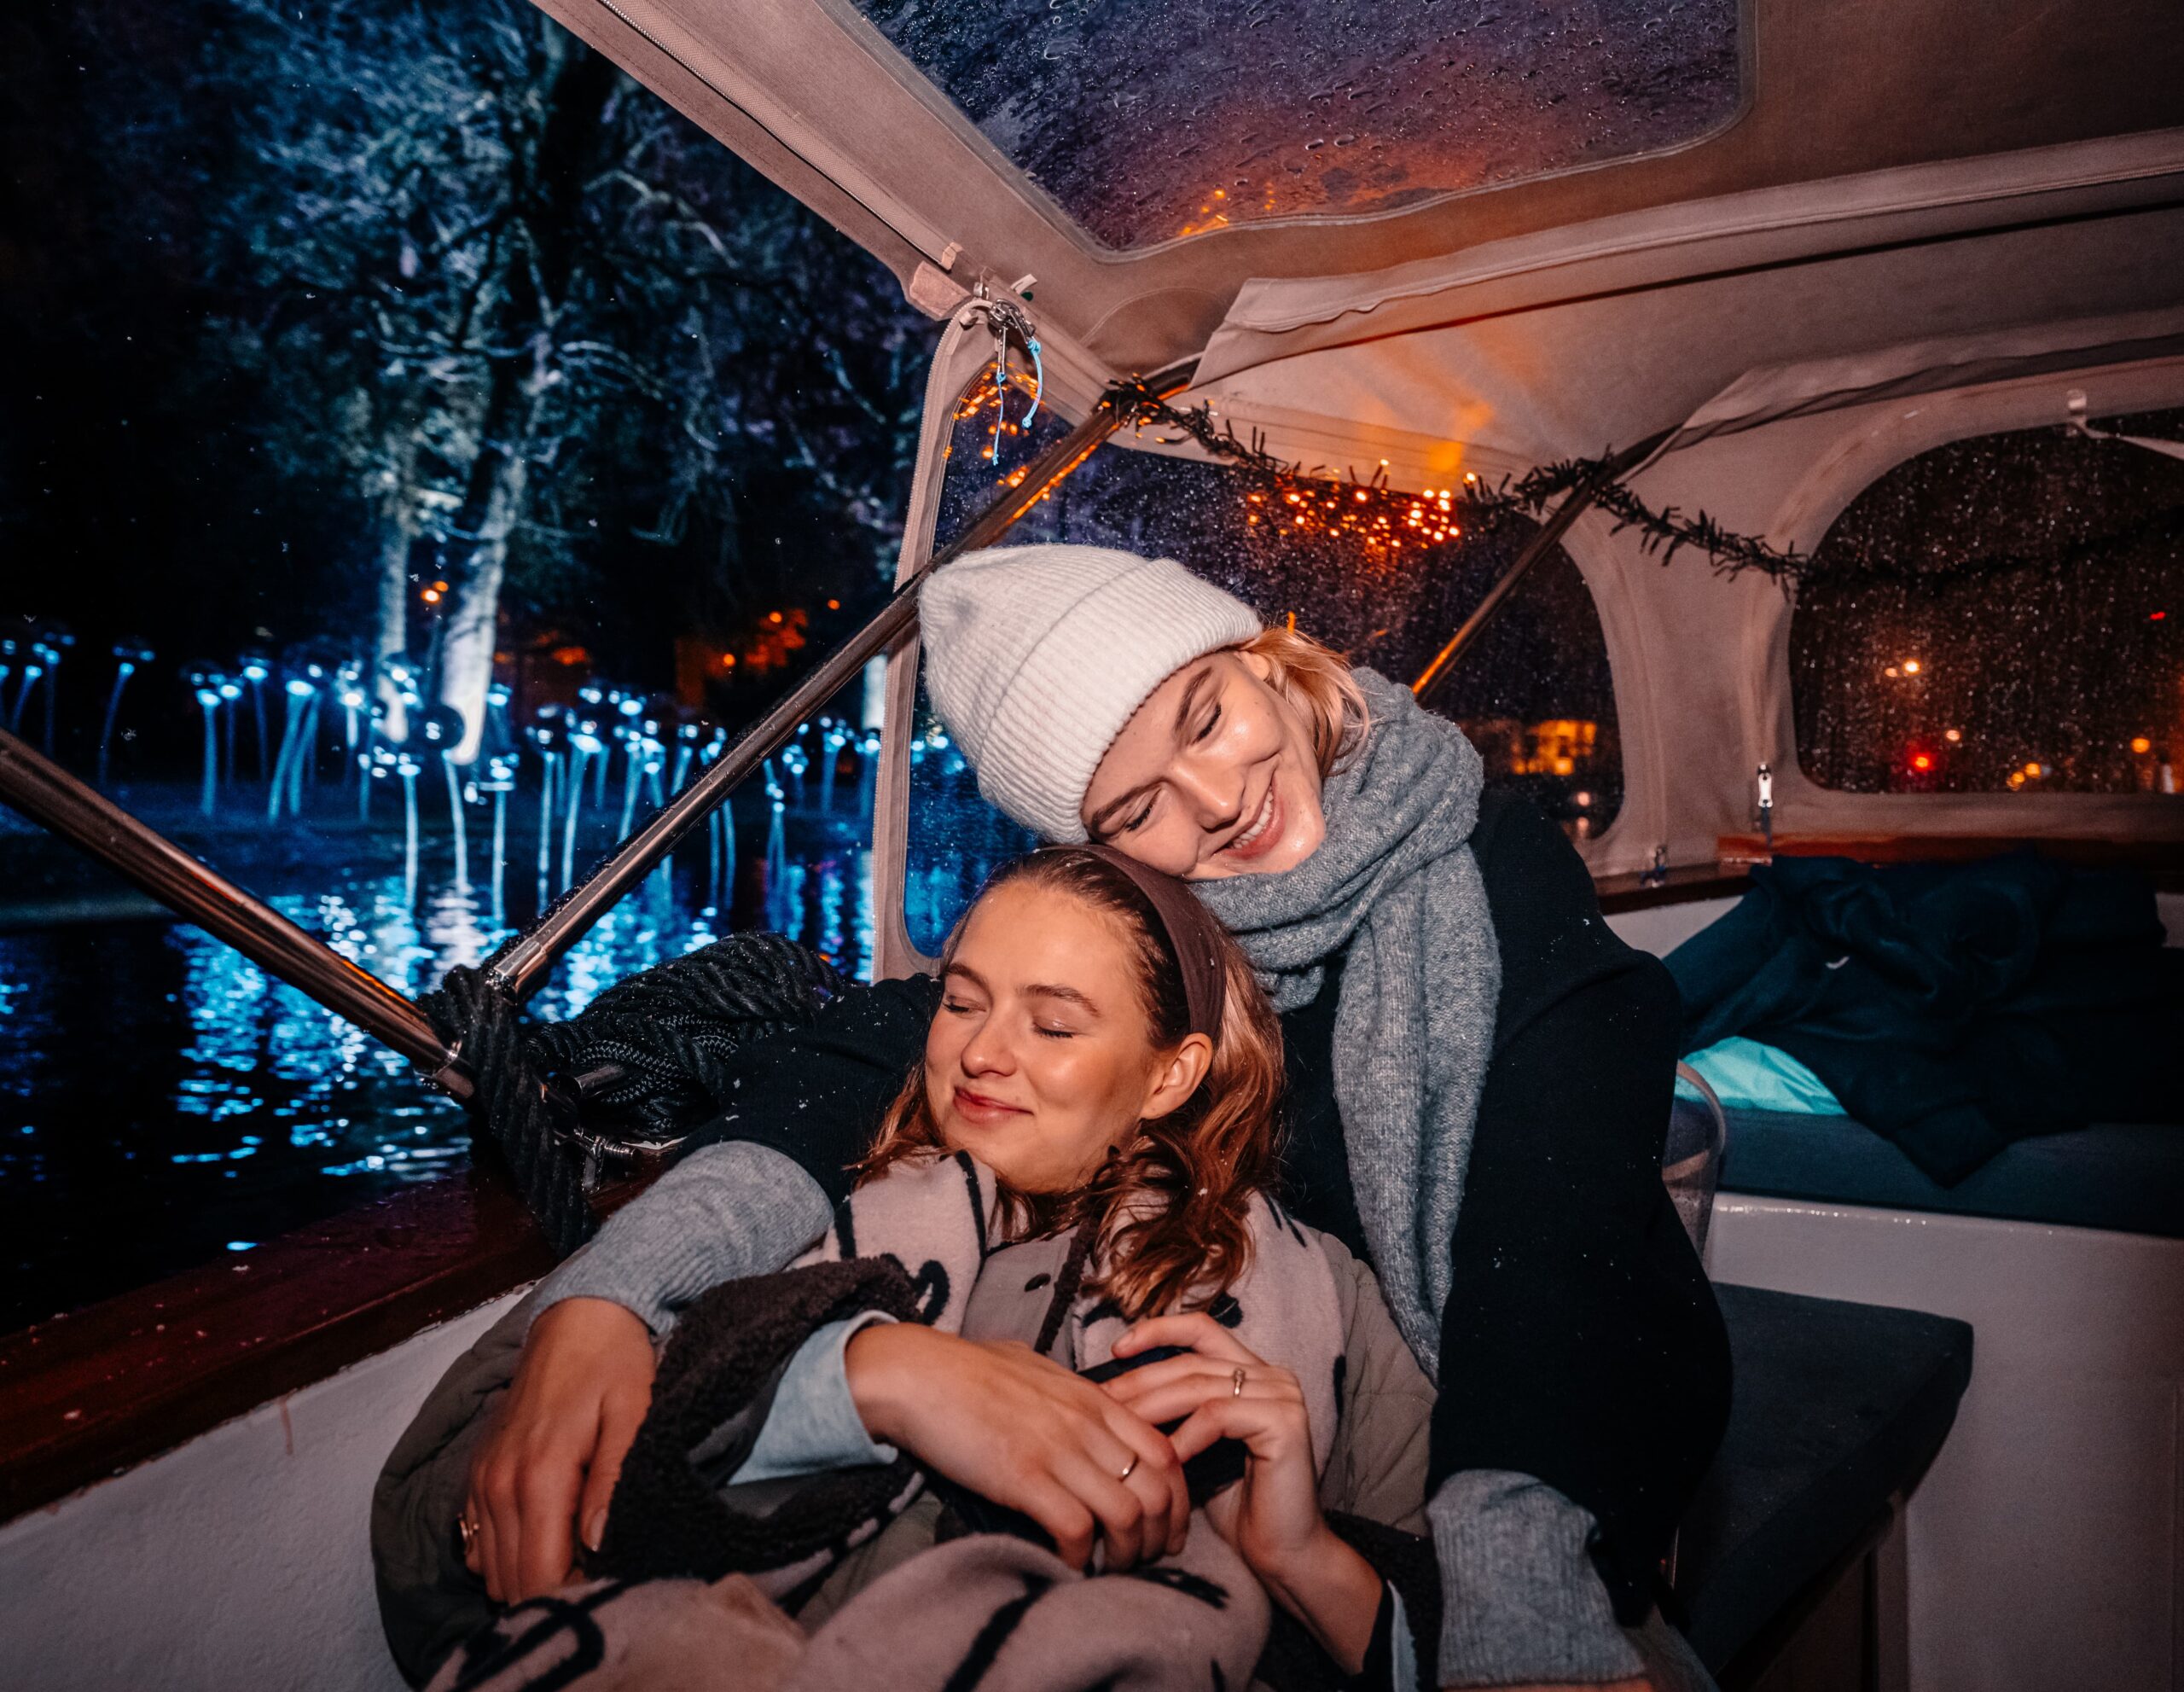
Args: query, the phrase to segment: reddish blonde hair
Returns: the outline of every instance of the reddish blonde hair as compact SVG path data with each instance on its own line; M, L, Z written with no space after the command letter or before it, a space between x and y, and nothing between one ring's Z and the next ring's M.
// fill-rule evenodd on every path
M1273 1182L1283 1065L1280 1025L1240 947L1217 925L1226 991L1223 1021L1207 1073L1190 1100L1165 1117L1143 1122L1083 1186L1072 1193L1034 1195L1002 1188L1003 1225L1014 1238L1095 1227L1101 1268L1086 1287L1115 1300L1128 1319L1210 1301L1242 1276L1251 1258L1247 1218L1251 1197ZM1148 900L1124 874L1092 852L1054 847L1012 860L990 877L979 898L1004 886L1023 885L1073 898L1117 922L1126 935L1152 1046L1164 1051L1179 1045L1189 1030L1181 969ZM904 1158L930 1154L945 1146L931 1110L922 1061L911 1072L887 1113L872 1151L857 1169L859 1185ZM943 969L954 957L965 924L960 921L943 953Z
M1369 726L1369 708L1345 658L1322 642L1286 625L1269 626L1234 649L1267 662L1273 669L1269 684L1307 718L1322 777L1332 775L1362 741Z

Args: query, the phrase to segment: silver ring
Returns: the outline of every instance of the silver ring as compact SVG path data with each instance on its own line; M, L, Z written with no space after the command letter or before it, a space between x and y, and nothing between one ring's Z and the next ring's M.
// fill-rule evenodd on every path
M1232 1397L1240 1397L1244 1387L1246 1370L1240 1366L1234 1369L1232 1377Z
M467 1557L473 1549L479 1532L478 1527L468 1514L459 1515L456 1524L459 1534L462 1553Z
M1119 1480L1126 1482L1139 1465L1141 1454L1133 1453L1128 1463L1118 1477Z

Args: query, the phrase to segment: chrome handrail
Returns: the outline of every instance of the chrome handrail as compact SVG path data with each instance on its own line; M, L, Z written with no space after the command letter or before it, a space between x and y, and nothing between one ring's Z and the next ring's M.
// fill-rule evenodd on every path
M13 735L0 730L0 799L105 863L137 887L317 1003L393 1047L442 1089L460 1099L470 1096L471 1079L420 1008L409 998L224 878Z

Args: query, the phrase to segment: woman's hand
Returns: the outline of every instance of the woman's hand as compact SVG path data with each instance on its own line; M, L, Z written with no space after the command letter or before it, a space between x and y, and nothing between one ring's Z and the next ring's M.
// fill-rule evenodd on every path
M497 1603L513 1604L549 1592L577 1578L575 1532L579 1523L584 1545L596 1550L620 1467L649 1406L656 1360L649 1329L634 1312L604 1299L572 1298L551 1305L537 1317L528 1333L511 1388L472 1460L464 1515L473 1531L467 1537L466 1561Z
M1188 1532L1190 1505L1177 1457L1165 1436L1092 1384L1022 1344L974 1342L911 1323L868 1326L852 1336L845 1355L852 1397L872 1437L909 1451L937 1470L994 1502L1030 1515L1054 1540L1060 1558L1075 1567L1085 1565L1096 1537L1104 1545L1107 1567L1118 1568L1179 1551Z
M1329 1529L1319 1509L1310 1424L1302 1388L1291 1371L1264 1363L1208 1315L1195 1313L1140 1321L1116 1342L1115 1354L1125 1358L1159 1346L1188 1346L1186 1354L1141 1366L1105 1383L1109 1395L1154 1425L1183 1419L1170 1438L1179 1459L1186 1461L1226 1437L1239 1439L1248 1453L1245 1477L1207 1503L1208 1519L1281 1603L1312 1631L1333 1658L1353 1674L1362 1666L1379 1608L1382 1582L1368 1563Z
M1225 1438L1239 1439L1250 1454L1244 1479L1208 1503L1209 1519L1262 1578L1269 1578L1311 1552L1327 1528L1319 1507L1309 1422L1302 1388L1291 1371L1264 1363L1209 1316L1199 1313L1150 1318L1136 1323L1116 1342L1115 1354L1123 1358L1160 1346L1186 1346L1185 1354L1131 1369L1105 1383L1107 1393L1153 1424L1183 1421L1171 1437L1177 1455L1186 1461Z

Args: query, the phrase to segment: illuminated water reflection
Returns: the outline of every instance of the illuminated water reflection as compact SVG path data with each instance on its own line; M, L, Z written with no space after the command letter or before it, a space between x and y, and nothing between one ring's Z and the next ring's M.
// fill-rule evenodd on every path
M459 1164L467 1155L467 1122L456 1106L427 1090L398 1055L197 929L177 922L113 922L0 934L0 1220L10 1273L0 1298L0 1332L235 1251ZM873 876L868 851L847 843L789 860L770 882L751 863L732 912L706 904L704 864L651 876L578 945L534 1003L539 1015L558 1020L580 1010L615 980L738 929L764 926L815 945L855 974L870 971ZM412 995L427 991L450 966L479 962L502 939L485 885L427 878L410 904L401 871L382 865L312 865L285 872L289 887L258 889L279 910L365 968Z

